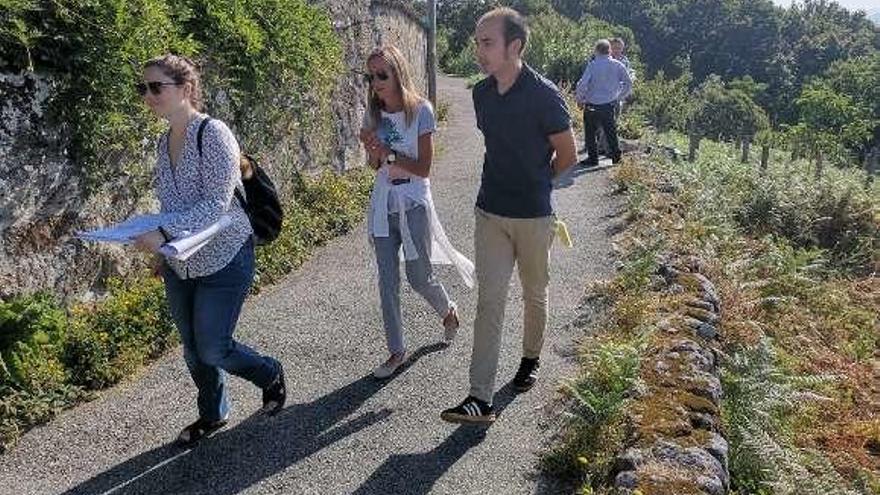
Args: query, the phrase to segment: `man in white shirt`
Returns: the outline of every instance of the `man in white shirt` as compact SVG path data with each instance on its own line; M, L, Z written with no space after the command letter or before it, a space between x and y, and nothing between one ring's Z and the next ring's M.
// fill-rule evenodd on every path
M599 127L603 130L607 138L612 163L618 163L621 155L617 136L615 108L620 100L629 95L632 89L632 80L629 72L623 64L610 56L611 47L609 41L604 39L597 42L595 50L595 57L587 66L576 87L576 101L583 106L585 130L586 147L588 155L585 166L598 166L598 146L596 136Z

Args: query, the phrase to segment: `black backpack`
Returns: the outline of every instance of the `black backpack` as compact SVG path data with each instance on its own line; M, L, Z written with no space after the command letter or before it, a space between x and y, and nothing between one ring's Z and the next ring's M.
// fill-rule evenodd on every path
M276 189L268 175L250 155L243 155L250 163L254 173L250 179L241 178L247 198L247 202L237 187L235 189L235 194L248 217L256 238L258 245L268 244L277 238L281 231L283 220L283 213ZM197 134L197 145L199 156L202 157L202 136L206 125L212 119L206 118L200 124Z

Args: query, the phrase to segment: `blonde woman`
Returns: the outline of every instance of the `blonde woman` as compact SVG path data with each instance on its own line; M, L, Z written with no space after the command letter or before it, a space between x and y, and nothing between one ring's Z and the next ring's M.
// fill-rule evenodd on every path
M473 264L451 246L436 215L431 194L429 178L432 164L435 121L432 105L420 95L413 85L408 64L399 50L391 45L372 51L367 60L368 105L361 136L370 164L377 172L369 209L368 228L375 250L379 280L380 296L389 357L373 371L376 378L390 378L406 358L406 345L402 327L399 290L400 283L399 262L402 248L407 279L414 290L424 298L436 312L442 324L446 341L451 343L459 326L456 305L451 301L445 288L433 274L432 263L451 263L456 267L468 286L473 285Z
M217 221L222 214L229 214L233 222L205 246L185 261L165 259L160 269L164 280L168 304L183 343L184 357L198 391L198 419L181 431L177 439L180 445L189 446L226 425L229 409L224 370L245 379L261 388L264 410L271 414L278 412L285 402L286 394L283 370L278 360L258 353L232 338L241 308L253 278L255 266L253 230L241 205L234 197L234 189L241 186L238 143L225 123L201 113L200 76L194 64L185 57L166 55L149 61L144 65L143 80L136 88L150 109L169 123L169 130L159 139L156 169L157 191L161 211L170 217L167 223L137 239L138 248L156 254L163 243L188 231L197 231ZM202 146L200 151L197 144L200 127Z

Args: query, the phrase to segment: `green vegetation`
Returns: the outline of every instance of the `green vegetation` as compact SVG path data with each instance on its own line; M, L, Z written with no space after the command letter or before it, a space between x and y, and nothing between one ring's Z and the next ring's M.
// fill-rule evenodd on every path
M440 0L437 15L442 27L440 65L448 72L467 76L476 72L472 37L476 18L495 6L510 5L526 15L534 33L525 60L558 83L576 83L597 39L618 36L627 42L627 54L639 74L632 109L636 112L625 119L624 136L640 136L639 125L645 122L660 132L674 129L694 136L694 154L701 138L732 140L743 145L742 153L747 156L751 142L761 146L763 155L772 147L788 149L796 157L809 156L820 175L826 162L845 167L867 164L871 150L880 148L880 30L860 13L851 13L830 0L806 0L788 8L776 7L771 0L673 0L659 4L651 0Z
M588 59L593 50L595 40L604 37L619 37L630 41L629 53L637 57L639 47L632 44L633 36L629 29L611 24L590 16L577 22L553 12L547 12L529 18L529 26L532 31L525 57L526 62L536 70L557 83L566 82L575 85L583 72L584 61Z
M190 0L174 3L163 0L0 0L0 26L11 26L0 30L0 70L31 70L52 74L59 84L57 96L49 103L54 124L72 130L71 153L92 191L111 178L126 177L129 186L142 193L150 182L150 164L143 157L152 151L145 139L156 135L161 129L132 87L140 78L140 65L148 59L170 51L195 57L202 67L209 112L232 123L240 139L252 155L270 151L279 138L331 125L326 107L333 82L341 67L341 48L326 11L303 0ZM300 128L291 130L286 117L296 115Z
M677 303L675 297L655 284L658 259L699 259L701 271L714 281L722 299L722 376L724 395L721 412L725 435L731 443L730 466L734 494L840 493L880 494L876 448L880 440L875 377L880 341L880 289L875 274L880 264L880 187L865 189L862 171L834 169L817 178L807 160L792 161L776 152L765 171L753 162L744 165L726 144L707 141L699 158L693 162L671 159L658 152L638 161L627 160L615 173L615 181L626 194L628 227L618 240L623 268L614 279L587 292L607 310L590 327L582 351L585 364L604 358L603 374L630 368L660 335L662 314ZM625 414L632 396L653 379L650 370L642 369L637 377L619 373L615 383L629 385L628 393L590 381L589 403L623 404L621 415L601 417L583 414L584 393L573 393L573 421L565 431L564 442L548 455L547 466L584 482L584 493L609 493L606 483L611 460L627 446ZM683 135L666 134L653 138L655 146L680 147L687 141ZM583 368L587 378L597 369L592 365ZM639 351L608 353L608 348Z

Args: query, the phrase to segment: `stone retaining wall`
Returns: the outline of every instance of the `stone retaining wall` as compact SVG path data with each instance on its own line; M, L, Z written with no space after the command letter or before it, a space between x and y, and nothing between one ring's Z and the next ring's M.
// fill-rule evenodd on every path
M647 385L629 408L628 417L632 430L627 443L629 447L617 458L614 470L614 486L632 491L637 489L644 495L683 495L694 494L723 495L729 490L728 444L722 435L720 427L720 409L722 393L719 372L718 353L712 346L719 338L718 325L722 308L714 284L698 271L698 263L689 263L689 267L662 265L660 272L666 283L666 290L677 295L682 304L662 320L647 355L642 358L641 377Z

